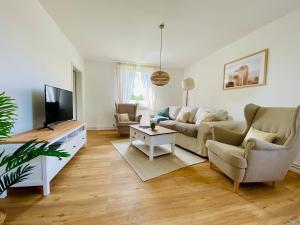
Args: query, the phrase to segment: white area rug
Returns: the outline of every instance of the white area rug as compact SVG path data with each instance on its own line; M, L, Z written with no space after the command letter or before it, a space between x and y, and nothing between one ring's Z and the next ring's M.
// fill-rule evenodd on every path
M172 172L179 169L206 161L206 159L189 152L180 148L176 146L175 156L168 154L156 157L155 157L153 161L150 161L148 156L135 147L130 145L130 141L127 139L122 140L114 141L111 142L116 149L125 159L128 163L135 171L142 181L146 181L153 178ZM163 147L171 151L170 145L164 145Z
M300 225L300 216L298 217L297 217L284 224L285 225Z

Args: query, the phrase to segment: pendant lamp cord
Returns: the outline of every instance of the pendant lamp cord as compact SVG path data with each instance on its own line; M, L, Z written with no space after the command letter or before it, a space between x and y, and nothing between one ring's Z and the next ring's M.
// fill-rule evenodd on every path
M160 53L160 72L161 70L161 64L162 50L162 31L163 27L162 26L160 27L161 31L161 40Z

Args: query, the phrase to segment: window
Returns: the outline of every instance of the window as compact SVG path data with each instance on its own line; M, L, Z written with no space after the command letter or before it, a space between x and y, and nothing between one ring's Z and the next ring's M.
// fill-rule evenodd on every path
M119 64L118 70L117 83L117 97L119 102L124 103L137 103L140 107L153 109L155 104L155 90L151 82L150 77L154 69L150 67L140 66L139 68L135 65L123 64Z
M130 103L137 103L141 106L143 107L147 107L146 98L146 92L142 81L141 72L136 72L134 80L133 88L132 93L130 99Z

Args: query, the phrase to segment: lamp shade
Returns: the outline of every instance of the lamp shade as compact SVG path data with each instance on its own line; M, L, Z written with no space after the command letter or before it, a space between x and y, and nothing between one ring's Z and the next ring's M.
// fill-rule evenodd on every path
M163 71L158 71L154 72L151 76L151 82L155 85L159 86L163 86L165 85L169 82L170 78L168 73Z
M194 89L195 85L194 83L194 79L192 78L187 78L183 80L182 83L182 89L186 90L190 90Z

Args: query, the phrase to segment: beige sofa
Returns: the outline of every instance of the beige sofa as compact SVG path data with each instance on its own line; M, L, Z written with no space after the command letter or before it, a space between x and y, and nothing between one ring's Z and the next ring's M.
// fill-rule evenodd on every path
M256 182L273 182L282 180L285 176L299 149L300 140L299 135L299 107L293 108L285 108L261 107L253 104L249 104L244 109L247 126L243 133L237 133L217 127L213 127L213 140L207 141L208 152L210 163L214 165L220 170L234 181L234 191L237 192L239 187L239 183ZM272 143L252 138L247 141L244 148L241 145L250 127L260 131L277 134L277 138Z
M199 124L195 124L195 117L197 117L197 113L200 108L192 108L193 113L189 120L191 120L187 123L184 123L176 121L176 118L179 112L183 108L174 106L169 106L169 114L170 120L162 121L159 124L160 126L171 129L177 131L175 139L176 145L177 145L185 149L195 153L201 156L207 157L208 155L206 144L206 140L212 139L212 135L211 131L214 126L222 127L231 130L236 130L240 129L241 123L232 120L227 113L226 119L222 121L206 122L202 122Z

